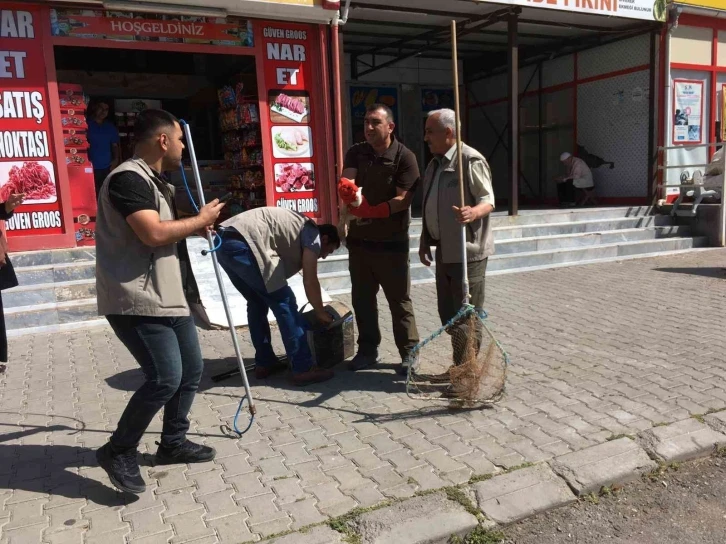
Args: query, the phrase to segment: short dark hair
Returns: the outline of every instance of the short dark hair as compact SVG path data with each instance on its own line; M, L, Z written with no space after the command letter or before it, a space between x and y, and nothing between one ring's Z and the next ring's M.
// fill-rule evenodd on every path
M146 109L139 113L135 120L134 133L134 138L137 143L144 142L158 134L164 128L172 127L179 122L175 116L165 110L157 109Z
M386 119L388 123L394 123L394 116L391 108L384 104L378 103L374 103L366 108L366 113L370 113L378 111L382 111L385 113Z
M336 245L336 249L340 247L341 242L339 234L337 227L331 224L322 224L317 226L321 237L324 235L328 237L328 242Z

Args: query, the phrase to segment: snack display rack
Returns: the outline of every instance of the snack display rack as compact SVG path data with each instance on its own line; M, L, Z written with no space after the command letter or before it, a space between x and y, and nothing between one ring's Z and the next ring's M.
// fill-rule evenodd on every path
M58 84L58 98L61 112L65 157L69 180L74 222L75 237L78 246L95 245L95 219L97 208L93 169L88 156L88 149L86 111L88 103L88 99L80 85L66 84Z
M245 85L240 82L233 86L227 85L218 90L219 108L219 119L226 167L234 173L228 177L227 191L232 192L233 196L225 210L231 215L235 215L246 210L266 205L265 182L259 112L257 97L244 95Z

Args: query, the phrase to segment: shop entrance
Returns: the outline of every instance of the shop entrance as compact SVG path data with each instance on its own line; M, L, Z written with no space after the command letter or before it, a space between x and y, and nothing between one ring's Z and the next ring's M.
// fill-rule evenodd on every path
M254 56L69 46L56 46L54 50L58 83L62 101L64 92L84 97L85 111L80 111L79 101L69 101L62 111L62 120L67 162L74 189L74 207L78 198L85 201L92 195L77 195L79 191L96 194L89 172L91 167L97 172L108 167L108 160L114 158L112 142L117 142L120 161L131 158L134 146L133 135L134 121L139 112L148 108L164 109L190 124L206 197L210 199L232 192L234 196L223 212L227 217L266 203L256 65ZM177 188L176 200L181 215L194 213L179 171L163 173ZM184 167L192 194L198 200L188 158L185 154ZM95 118L99 110L106 111L108 115Z

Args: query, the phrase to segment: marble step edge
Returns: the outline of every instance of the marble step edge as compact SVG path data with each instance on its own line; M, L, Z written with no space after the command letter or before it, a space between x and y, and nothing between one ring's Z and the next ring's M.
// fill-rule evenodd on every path
M41 265L23 266L14 266L15 272L29 272L44 271L58 269L83 268L92 266L95 267L96 263L95 259L93 260L83 260ZM11 261L12 259L12 253L11 255Z
M543 250L527 252L496 254L489 257L490 262L493 260L499 260L540 256L545 254L597 250L605 250L623 246L628 247L657 243L667 244L682 240L690 240L694 245L707 243L707 237L672 237L668 238L657 238L627 242L623 242L604 244L593 246L578 246L548 250ZM334 278L349 275L347 269L346 271L322 273L317 276L321 279ZM423 267L423 265L418 263L412 263L411 268ZM417 253L419 250L411 250L411 253Z
M91 320L49 325L36 326L17 329L11 329L7 331L7 338L14 338L39 334L53 334L106 327L111 328L105 318L99 318Z
M91 306L96 307L97 302L95 297L89 298L78 299L60 302L45 303L22 306L4 307L4 314L7 316L22 314L36 313L50 311L81 307L86 306Z
M621 233L629 231L662 229L676 227L675 225L650 225L642 227L635 227L624 229L615 229L552 235L547 235L513 238L509 238L499 241L500 244L505 243L523 242L545 238L562 238L582 236L588 236L613 232ZM41 265L25 266L16 266L15 271L20 273L27 272L47 271L55 269L86 268L95 266L96 260L79 260L66 262ZM570 225L574 223L546 223L509 227L494 227L495 237L497 230L511 229L550 228ZM338 260L343 260L347 258L347 253L330 255L329 260L333 261ZM415 240L420 237L420 234L412 234L410 237ZM593 223L591 221L586 221L581 224ZM47 287L52 284L41 284ZM681 228L688 228L685 226L678 226ZM608 222L612 222L612 220L604 220Z
M58 282L31 284L22 284L16 287L4 291L4 293L15 293L26 292L49 289L55 289L64 287L68 287L88 285L95 285L95 278L89 278L91 279L70 280ZM20 268L15 268L16 271L23 271L26 269Z
M557 228L602 223L627 223L641 221L652 218L654 223L658 217L668 224L662 225L647 225L644 227L633 227L636 228L645 228L649 226L668 226L674 222L670 216L632 216L634 217L611 218L607 218L591 220L573 221L549 223L541 223L505 226L497 226L493 227L493 231L508 231L543 228ZM619 229L609 229L612 230L621 230Z
M666 225L664 226L658 226L638 227L626 229L619 229L603 231L581 232L557 235L550 235L516 238L509 238L497 242L495 238L495 246L522 244L533 241L548 240L567 240L588 237L614 235L618 236L646 232L652 232L654 237L643 240L635 240L632 242L643 242L653 240L662 240L672 238L689 238L690 227L685 225L681 226L677 225ZM347 261L348 257L347 250L331 255L324 260L327 262ZM671 236L658 237L657 233L668 229L674 229L676 232ZM564 250L580 247L602 247L615 244L616 242L609 244L602 244L590 246L571 246L571 248L558 248ZM413 254L418 254L418 247L413 247L408 251ZM538 250L534 252L525 252L528 253L537 253L545 251L555 251L553 250ZM524 255L525 251L511 254ZM632 243L626 241L616 243L618 244ZM504 255L510 255L510 253L505 253Z
M698 252L716 251L722 248L704 247L699 248L694 248L641 253L624 256L619 256L577 261L572 261L527 267L521 267L507 268L499 270L487 271L486 276L488 277L502 275L515 274L562 268L608 263L639 259L681 255ZM343 295L348 295L351 291L350 287L339 289L326 289L326 293L332 297ZM432 284L436 281L432 269L432 274L430 278L411 280L411 286ZM424 265L411 265L421 267Z

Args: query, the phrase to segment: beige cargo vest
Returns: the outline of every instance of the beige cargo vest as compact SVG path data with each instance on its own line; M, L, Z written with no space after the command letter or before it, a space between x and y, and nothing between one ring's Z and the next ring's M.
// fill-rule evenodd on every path
M284 208L270 207L263 207L250 210L237 215L222 223L222 227L233 227L245 240L250 247L261 272L267 291L271 293L287 285L287 279L298 273L302 267L302 246L301 235L304 225L312 220L296 212Z
M442 254L442 263L461 263L461 224L456 221L452 206L461 206L459 184L457 172L458 156L456 153L451 162L440 175L438 185L439 189L438 198L438 215L441 241L438 249ZM479 261L489 257L494 253L494 239L490 224L490 216L466 224L466 250L467 262ZM426 210L426 203L432 189L434 177L438 166L436 160L432 160L427 167L424 178L424 186L423 209ZM477 151L468 145L462 144L462 158L465 173L469 170L469 164L474 161L484 161L485 165L489 168L485 158ZM424 216L423 221L422 244L433 245ZM469 207L477 204L468 188L469 186L465 177L465 198Z
M185 296L177 247L176 243L158 247L147 246L138 237L121 214L114 208L109 196L109 179L116 174L127 171L135 172L144 178L152 189L161 221L175 220L172 207L174 188L160 179L143 160L134 158L125 162L108 175L102 186L99 197L96 228L96 278L98 311L99 315L130 315L164 317L189 316L189 307Z

